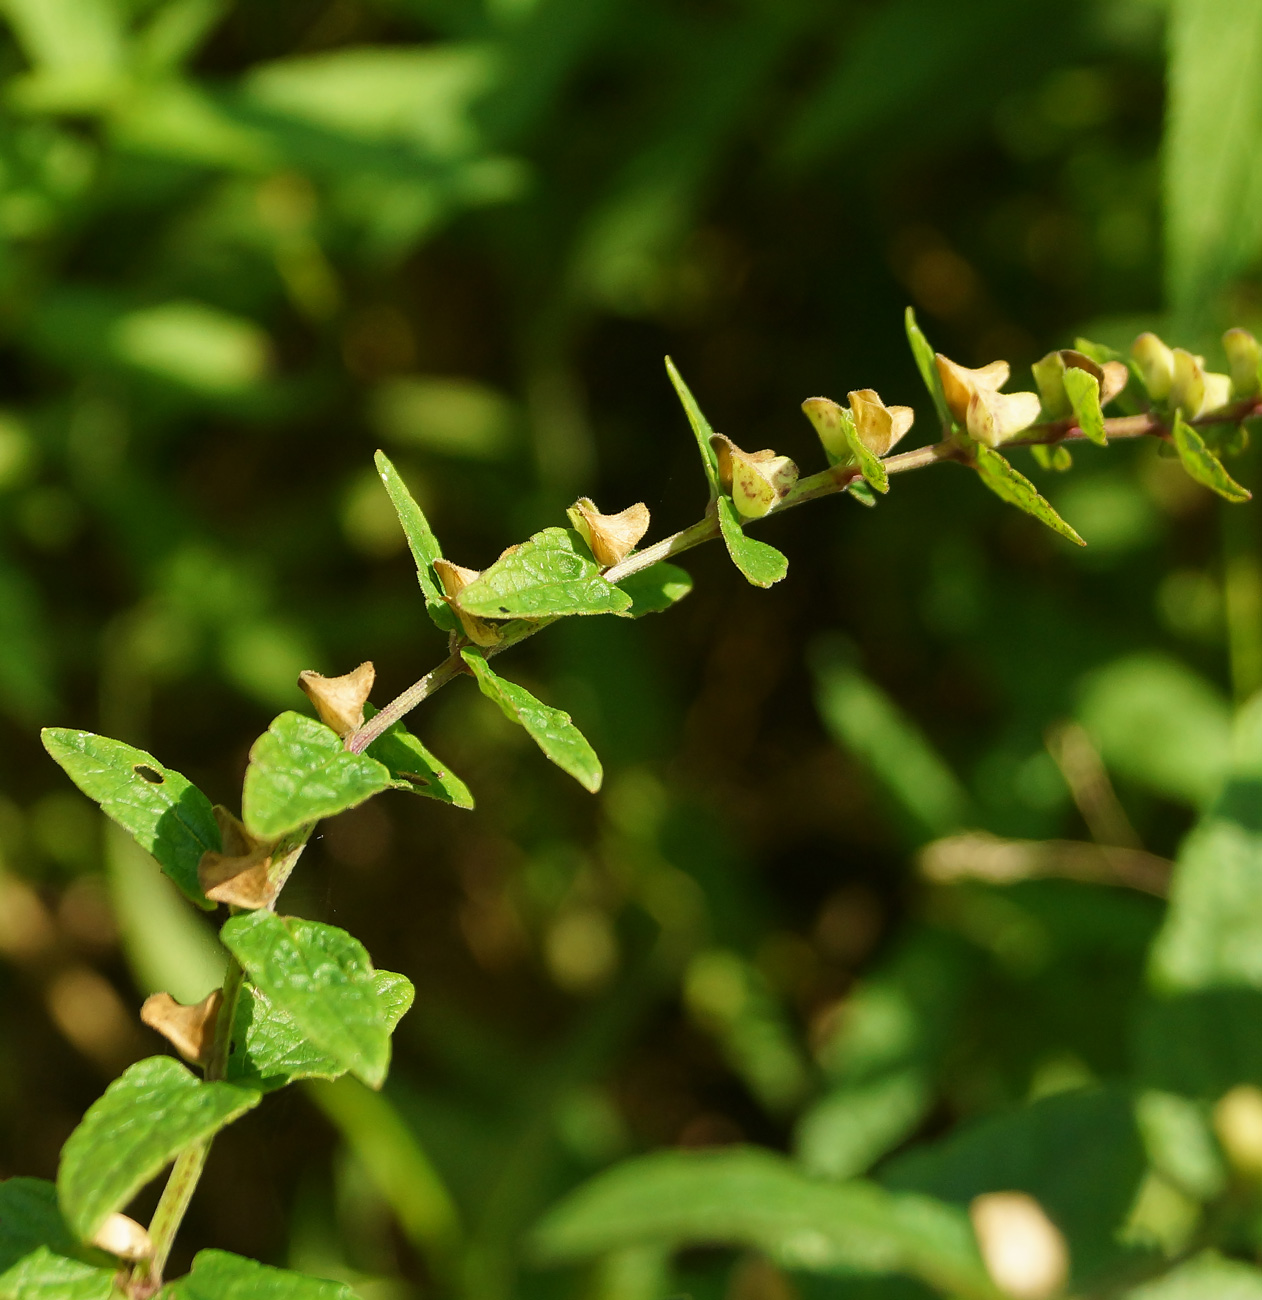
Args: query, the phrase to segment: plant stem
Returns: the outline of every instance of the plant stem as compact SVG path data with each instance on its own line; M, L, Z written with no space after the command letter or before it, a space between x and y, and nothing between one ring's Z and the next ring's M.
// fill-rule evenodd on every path
M424 700L464 671L458 647L446 659L399 695L347 739L344 747L358 754ZM603 576L612 584L721 535L716 515L711 508L701 520L633 554L605 571ZM855 467L834 466L802 479L763 517L771 517L812 500L842 492L861 475ZM949 435L943 441L885 458L882 462L888 475L904 472L944 461L968 462L968 453ZM1108 418L1103 422L1107 439L1114 440L1150 436L1169 438L1168 424L1156 411L1142 414ZM1045 445L1084 440L1086 436L1072 417L1031 426L1022 435L1005 442L1002 447ZM1187 422L1201 426L1238 421L1262 415L1262 398L1250 398ZM488 658L526 639L554 620L542 620L523 629L487 651Z
M145 1272L142 1295L151 1295L160 1288L165 1267L177 1233L199 1182L212 1142L207 1138L184 1149L176 1159L148 1229L154 1250ZM206 1081L220 1081L225 1078L231 1043L231 1029L245 974L235 958L230 958L222 986L222 998L216 1017L214 1041L204 1067Z

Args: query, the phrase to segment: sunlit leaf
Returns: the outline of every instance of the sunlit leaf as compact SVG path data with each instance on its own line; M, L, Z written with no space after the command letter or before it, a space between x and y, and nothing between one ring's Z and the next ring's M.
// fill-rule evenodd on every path
M464 782L429 751L400 721L389 728L363 752L385 766L390 774L392 788L406 790L466 809L474 807L474 799ZM378 710L368 703L365 707L365 719L373 718Z
M495 619L523 618L537 619L574 615L618 614L628 611L632 599L604 578L580 537L571 530L552 527L539 532L508 552L461 590L457 599L461 609L475 617Z
M1068 366L1062 377L1066 393L1073 407L1075 419L1084 434L1090 441L1102 446L1107 442L1103 414L1100 402L1100 382L1087 370L1074 366Z
M656 612L662 612L691 592L693 584L690 575L679 567L663 561L620 580L616 585L631 598L632 604L627 612L633 618Z
M953 420L947 404L936 362L934 350L917 324L913 309L909 305L905 313L905 329L914 360L932 399L943 430L950 430L953 426Z
M250 832L263 839L272 839L304 825L349 809L392 785L393 777L384 764L366 755L347 752L338 736L328 727L314 719L291 711L281 714L253 745L243 787L243 819Z
M164 1300L356 1300L354 1292L345 1284L317 1279L306 1275L267 1266L246 1258L218 1250L202 1250L195 1256L191 1272L173 1283L163 1292Z
M198 884L197 866L204 852L221 850L220 834L208 798L179 773L162 765L150 754L118 741L81 731L47 727L40 734L46 749L84 793L97 802L109 817L131 833L191 901L204 908L213 908Z
M1121 1300L1262 1300L1262 1270L1236 1259L1226 1259L1214 1252L1207 1250L1175 1267L1163 1275L1119 1294Z
M735 508L728 497L720 496L717 501L718 518L724 543L734 564L752 585L766 588L783 579L787 575L788 561L783 554L770 545L745 535Z
M106 1300L113 1292L113 1281L117 1268L116 1260L77 1243L64 1222L58 1205L56 1185L39 1179L15 1177L0 1181L0 1300Z
M445 602L441 585L433 569L433 561L442 557L441 548L423 513L390 459L381 450L375 453L375 464L405 534L416 567L418 579L430 618L443 631L453 631L456 626L455 616Z
M269 1001L287 1015L308 1043L374 1088L382 1086L390 1060L391 1006L395 1005L397 990L388 982L384 999L367 952L357 939L337 927L260 910L232 918L221 929L221 939Z
M71 1229L83 1240L91 1239L108 1215L124 1208L134 1195L185 1147L208 1138L259 1102L261 1094L255 1089L222 1082L204 1082L176 1060L165 1056L145 1059L128 1068L89 1109L62 1149L57 1181L61 1208Z
M481 652L470 649L461 651L464 661L472 671L483 694L495 702L506 716L523 727L547 757L591 791L599 790L603 777L601 764L590 744L574 725L569 714L541 703L523 687L501 678L492 670Z
M1038 519L1056 532L1079 545L1087 545L1073 528L1061 518L1046 499L1042 497L1032 483L1017 471L1000 453L981 443L976 443L975 448L977 470L986 486L1003 500Z
M1251 499L1251 492L1234 481L1227 472L1219 459L1210 452L1200 434L1184 420L1182 414L1176 410L1172 432L1175 447L1184 468L1190 477L1231 502L1241 502Z
M696 440L709 487L711 501L718 497L721 490L719 482L717 457L710 441L714 431L699 407L690 390L676 368L669 355L665 360L667 372L685 411Z

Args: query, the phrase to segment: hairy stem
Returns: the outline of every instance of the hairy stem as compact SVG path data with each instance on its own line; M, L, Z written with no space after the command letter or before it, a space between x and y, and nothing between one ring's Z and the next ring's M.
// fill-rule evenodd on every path
M176 1159L148 1229L154 1250L136 1296L150 1296L160 1288L165 1267L176 1236L200 1179L212 1142L208 1139L186 1147ZM245 974L235 958L230 958L222 986L222 999L216 1017L214 1041L204 1067L206 1081L222 1080L226 1077L232 1026Z
M396 722L464 670L458 646L450 656L389 703L345 741L347 750L361 752ZM716 514L710 509L701 520L631 555L603 573L612 584L721 535ZM834 466L801 479L765 517L770 517L810 501L842 492L861 475L856 467ZM944 461L968 462L968 455L959 442L948 434L943 441L888 457L882 462L888 474L897 474ZM1108 418L1103 422L1107 439L1114 440L1150 436L1169 438L1169 423L1157 412ZM1019 436L1004 443L1004 448L1085 440L1085 434L1072 418L1033 425ZM1246 399L1188 423L1201 426L1239 421L1262 415L1262 399ZM553 620L524 625L487 653L492 656L529 637Z

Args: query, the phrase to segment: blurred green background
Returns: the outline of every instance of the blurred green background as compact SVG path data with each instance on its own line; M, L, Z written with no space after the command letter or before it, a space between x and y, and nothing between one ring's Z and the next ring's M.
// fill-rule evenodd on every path
M303 707L296 673L376 662L379 705L444 656L371 453L394 457L453 560L479 568L586 493L609 512L643 499L659 537L697 519L706 499L691 437L661 365L670 352L717 430L819 469L824 460L798 403L868 385L919 412L908 446L930 438L931 412L901 334L909 301L934 345L968 366L1006 357L1028 389L1028 363L1080 333L1123 346L1142 327L1211 355L1221 328L1262 322L1262 11L1254 0L955 0L0 0L0 1174L52 1175L61 1141L120 1066L163 1047L134 1014L151 989L198 997L218 979L213 935L45 757L39 725L83 726L143 746L234 807L249 744L279 709ZM521 1244L566 1189L619 1158L656 1147L762 1142L831 1177L863 1172L966 1202L975 1189L944 1134L1027 1153L997 1178L1060 1206L1078 1270L1108 1267L1151 1170L1123 1099L1136 1079L1179 1091L1144 976L1168 862L1228 771L1232 706L1262 685L1262 601L1255 508L1224 507L1148 444L1082 449L1070 474L1027 471L1091 545L1080 553L949 465L900 478L875 510L830 498L761 529L792 561L788 580L766 593L747 587L715 546L686 557L697 588L676 611L640 622L574 619L505 657L505 671L572 713L606 762L605 790L591 798L549 765L464 681L427 703L410 724L475 790L472 814L397 794L325 824L284 897L287 910L343 925L418 986L383 1096L348 1083L287 1093L222 1136L176 1253L210 1244L354 1282L364 1300L434 1294L785 1297L793 1284L711 1251L683 1256L673 1276L534 1269ZM811 1294L913 1296L913 1285L815 1282ZM1160 1244L1197 1212L1196 1186L1152 1228ZM1045 1146L1005 1142L1003 1125L1036 1110ZM1230 472L1257 485L1249 455Z

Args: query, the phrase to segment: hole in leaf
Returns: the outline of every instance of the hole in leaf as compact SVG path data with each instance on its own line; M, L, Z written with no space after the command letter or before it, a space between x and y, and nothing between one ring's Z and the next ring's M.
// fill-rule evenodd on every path
M154 784L163 784L165 779L163 775L155 769L145 764L138 764L133 767L134 772L148 782Z

